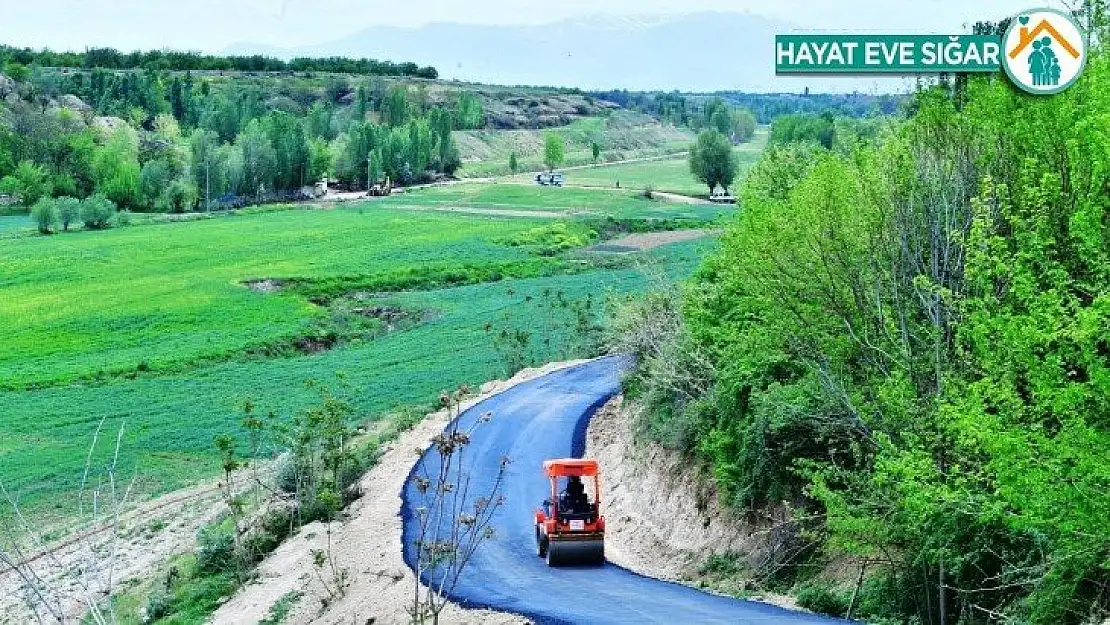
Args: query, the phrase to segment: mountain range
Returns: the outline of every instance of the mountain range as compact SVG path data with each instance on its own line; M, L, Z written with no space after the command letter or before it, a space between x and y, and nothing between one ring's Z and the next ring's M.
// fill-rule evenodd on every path
M412 62L437 67L441 78L509 85L571 86L586 89L678 90L693 92L728 90L755 92L800 91L804 89L840 91L869 90L860 79L776 77L774 73L774 35L797 29L785 22L748 13L706 12L672 16L637 17L600 15L527 26L487 25L435 22L418 27L373 26L337 40L289 49L239 42L223 51L229 54L264 54L286 59L298 56L348 56Z

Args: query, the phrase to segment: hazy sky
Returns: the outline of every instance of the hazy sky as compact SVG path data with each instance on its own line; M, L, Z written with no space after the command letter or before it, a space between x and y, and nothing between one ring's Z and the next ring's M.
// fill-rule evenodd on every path
M244 41L286 47L331 41L374 25L417 26L434 20L490 24L536 24L601 13L621 15L686 13L704 10L750 12L790 21L806 28L837 30L867 30L893 32L958 32L962 25L984 18L996 19L1035 6L1058 5L1061 0L776 0L585 0L557 0L549 3L530 0L410 0L402 3L397 0L33 0L0 0L0 42L23 46L81 50L87 46L113 46L124 50L166 48L218 51L231 44Z

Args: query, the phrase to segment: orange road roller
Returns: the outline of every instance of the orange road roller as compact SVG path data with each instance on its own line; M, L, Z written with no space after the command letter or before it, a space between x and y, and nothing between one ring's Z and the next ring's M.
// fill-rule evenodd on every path
M554 459L543 462L543 470L550 483L550 496L535 513L535 535L539 557L546 558L548 566L579 565L601 565L604 561L604 540L605 520L601 513L601 496L598 463L595 459Z

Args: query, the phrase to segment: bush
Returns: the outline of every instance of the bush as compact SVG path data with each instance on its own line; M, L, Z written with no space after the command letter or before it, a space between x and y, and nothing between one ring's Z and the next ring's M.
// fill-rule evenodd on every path
M800 589L797 594L797 602L799 606L817 613L833 616L842 616L847 612L849 599L845 594L827 585L810 585Z
M132 225L132 215L131 211L124 209L116 213L115 220L115 224L120 227L124 227Z
M164 583L160 583L151 592L147 600L143 622L148 623L155 622L170 615L173 605L173 596L166 588Z
M39 232L43 234L49 234L53 232L58 222L58 216L57 207L55 201L49 198L40 198L33 206L31 210L31 218L35 223Z
M205 574L215 574L234 570L238 564L235 551L234 529L222 523L202 527L198 534L198 544L196 552L196 568L198 572Z
M81 202L81 218L87 229L104 229L109 227L113 218L116 213L116 207L114 203L102 196L97 195L87 198Z
M68 231L71 224L75 224L79 221L81 205L80 200L72 197L61 197L56 200L58 218L61 224L63 230Z
M299 473L295 458L291 454L286 456L280 461L276 470L275 479L275 487L285 493L292 494L298 491Z
M263 530L283 539L291 533L294 527L294 520L292 512L284 508L275 508L265 513L261 521L261 526Z
M281 544L283 536L276 535L264 529L260 529L249 533L243 540L241 546L241 552L238 559L245 565L253 565L261 561Z

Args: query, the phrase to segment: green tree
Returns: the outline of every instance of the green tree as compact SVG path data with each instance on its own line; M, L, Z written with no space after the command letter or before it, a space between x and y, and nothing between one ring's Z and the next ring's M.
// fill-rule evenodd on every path
M56 203L52 198L46 197L41 197L32 207L30 213L32 219L35 223L38 230L41 234L51 234L57 226L58 220L58 213Z
M690 170L696 179L708 186L711 192L719 185L727 192L738 172L739 164L738 159L733 151L731 142L723 135L715 130L706 130L699 134L695 143L691 146L689 154L689 162Z
M565 158L565 140L558 134L549 132L544 134L544 164L552 171L557 167L562 164Z
M271 113L265 118L264 126L274 153L274 166L273 183L276 189L296 189L308 183L309 148L305 131L300 120L288 113L276 111Z
M601 147L598 141L592 141L591 144L591 149L593 161L596 163L600 157L601 151Z
M484 110L481 101L476 94L465 91L459 94L456 107L456 116L460 130L479 129L484 126Z
M113 133L106 144L95 153L93 160L94 187L97 193L107 198L117 205L127 208L141 208L140 180L141 170L138 159L138 144L136 135L130 128L124 127Z
M70 226L76 223L80 218L80 200L72 197L61 197L56 200L58 219L64 231L68 231Z
M386 97L382 104L381 116L384 123L390 126L395 127L403 126L409 119L409 90L404 84L397 84L390 88Z
M265 193L273 190L277 164L277 155L265 128L260 120L255 119L250 122L236 140L236 145L242 156L242 174L240 191L244 194L254 195L260 199Z
M197 190L205 210L209 210L213 199L220 196L229 187L226 157L226 152L220 149L219 135L213 131L198 128L191 133L188 140L190 155L191 179Z
M0 193L4 193L16 198L24 206L29 207L35 204L39 199L50 195L53 188L52 180L46 168L29 160L25 160L20 162L14 171L0 181Z
M756 121L751 112L745 109L736 109L732 111L731 137L735 141L741 143L750 141L754 135L756 127Z
M330 175L333 167L333 159L330 146L327 141L321 138L317 138L310 141L308 146L309 152L309 157L307 173L307 181L314 183L320 180L325 176Z
M509 159L509 168L512 174L516 174L518 170L519 166L517 154L514 150L513 152L510 152Z

